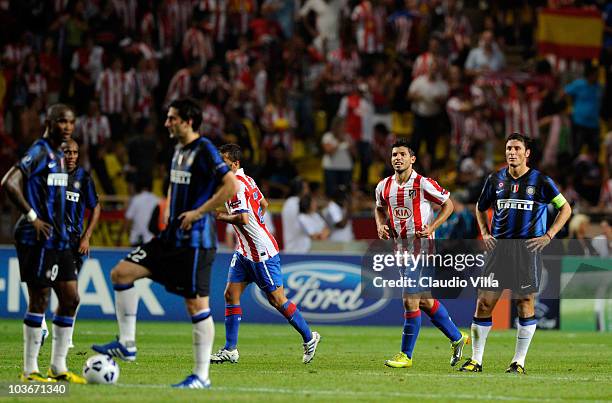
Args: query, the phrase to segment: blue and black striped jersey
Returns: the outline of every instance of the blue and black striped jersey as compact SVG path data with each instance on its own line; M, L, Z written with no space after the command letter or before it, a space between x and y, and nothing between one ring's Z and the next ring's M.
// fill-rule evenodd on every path
M47 139L42 138L35 141L16 165L24 175L24 194L25 198L40 219L52 225L52 231L49 239L43 241L43 246L48 249L66 249L68 245L68 235L64 221L66 192L66 188L68 184L68 175L66 171L63 152L58 149L53 149ZM19 243L32 245L39 243L34 227L23 215L18 221L15 228L15 240Z
M488 176L478 202L478 211L485 211L491 207L493 208L493 217L491 225L491 233L494 238L505 239L525 239L543 236L548 229L547 216L547 205L551 203L560 208L566 201L551 178L534 169L530 169L520 177L515 179L510 175L507 167Z
M229 170L215 146L206 137L201 137L184 146L177 145L172 162L170 176L169 224L159 237L174 244L178 247L186 247L217 248L217 238L214 218L210 212L194 223L189 231L180 230L181 221L178 217L184 212L196 209L210 199L221 182L222 178Z
M85 209L93 210L98 204L98 195L97 195L94 182L89 173L79 166L69 173L66 195L66 225L72 247L78 246L82 234Z

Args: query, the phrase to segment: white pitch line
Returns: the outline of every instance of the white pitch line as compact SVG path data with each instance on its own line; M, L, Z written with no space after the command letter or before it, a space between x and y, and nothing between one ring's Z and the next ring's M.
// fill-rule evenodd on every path
M406 393L385 391L375 392L362 392L343 390L323 390L325 389L306 390L279 388L241 387L219 387L213 386L212 391L236 392L269 393L299 395L343 396L362 397L372 397L376 398L385 397L394 397L442 399L466 399L489 400L516 401L555 402L563 399L557 398L553 399L518 396L506 396L487 394L449 394L431 393L407 392ZM116 387L137 388L170 389L170 385L148 384L117 384Z

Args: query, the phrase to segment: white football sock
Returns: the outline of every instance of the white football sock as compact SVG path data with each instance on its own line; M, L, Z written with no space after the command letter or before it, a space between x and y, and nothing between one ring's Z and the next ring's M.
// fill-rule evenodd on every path
M41 345L41 327L32 327L25 324L23 325L24 345L24 373L29 374L33 372L39 372L38 361L38 357Z
M59 374L67 371L66 359L72 338L74 327L72 326L60 326L54 323L53 322L52 329L53 333L51 361L51 367L55 374Z
M115 290L115 299L116 313L119 329L119 341L124 345L130 344L131 346L135 342L135 338L138 301L138 296L135 287L131 287L131 288L119 291Z
M195 365L193 373L197 375L205 382L209 377L209 371L210 359L212 351L215 330L212 316L208 316L206 319L193 323L193 348Z
M48 333L48 327L46 321L46 317L43 317L43 320L41 324L41 332L43 331L47 331Z
M520 322L517 326L517 336L514 359L513 357L512 361L524 367L525 363L525 359L527 354L530 343L536 330L537 325L535 323L528 325L521 325Z
M471 359L475 361L480 364L482 364L483 356L487 337L492 326L493 325L485 326L474 323L473 322L471 326L472 348L472 355Z

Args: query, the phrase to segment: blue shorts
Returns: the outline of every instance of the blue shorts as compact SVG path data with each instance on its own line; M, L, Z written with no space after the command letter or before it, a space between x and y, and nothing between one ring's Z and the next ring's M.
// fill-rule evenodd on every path
M435 275L435 270L434 266L420 263L415 266L411 265L399 268L400 274L404 279L410 281L410 285L403 288L403 294L416 294L431 291L430 281L434 279Z
M238 252L235 252L231 261L228 274L228 282L233 283L247 282L248 283L255 282L260 289L266 293L270 293L283 286L283 279L280 264L280 255L276 255L268 260L260 262L253 262L248 259Z

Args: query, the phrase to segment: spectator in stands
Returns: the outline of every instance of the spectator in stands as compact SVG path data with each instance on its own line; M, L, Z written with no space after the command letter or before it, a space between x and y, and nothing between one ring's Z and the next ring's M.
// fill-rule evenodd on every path
M328 240L338 242L350 242L354 240L354 236L351 219L352 213L352 205L350 188L343 185L336 188L329 202L322 212L323 217L330 229L330 234Z
M289 193L291 180L297 176L297 170L294 164L289 160L289 156L285 147L282 143L277 143L272 149L261 172L262 182L265 189L264 194L269 195L270 198L285 198Z
M582 146L586 144L589 149L597 154L600 148L599 130L599 113L601 105L602 93L602 86L597 82L598 72L598 67L588 63L585 66L583 78L577 79L565 86L564 91L571 98L573 103L572 124L572 155L574 158L580 154Z
M600 257L612 257L612 227L608 218L601 221L600 225L602 233L592 238L592 246Z
M144 127L142 133L131 138L127 141L128 163L129 161L128 173L126 178L127 182L134 186L139 181L146 183L153 183L153 176L155 169L156 158L159 152L155 135L156 126L154 122L149 122Z
M581 154L575 162L573 171L575 188L579 195L591 206L596 206L600 199L600 195L603 179L603 173L602 168L598 161L598 154L592 150L588 150L586 154Z
M481 35L478 47L471 50L465 63L466 74L470 76L476 76L486 72L497 72L501 70L505 67L505 59L504 55L497 44L496 45L492 31L486 30Z
M571 218L569 225L569 240L567 253L568 255L583 256L595 256L598 254L592 245L591 240L586 239L586 234L588 226L590 223L590 217L584 214L576 214Z
M289 251L295 253L307 253L311 250L312 240L325 240L329 238L330 232L325 221L318 211L318 206L317 199L309 194L302 197L299 202L299 214L297 218L301 231L298 236L299 240L295 244L294 249Z
M299 15L302 19L305 28L312 38L314 38L313 43L319 52L325 55L339 48L340 44L340 18L344 3L342 0L306 0L299 12ZM316 22L315 26L310 25L310 15L313 14Z
M446 103L449 93L448 85L441 75L440 66L439 61L433 60L430 66L429 74L418 77L412 81L408 91L408 97L412 102L412 110L414 113L414 122L412 138L412 148L418 155L421 143L425 140L427 147L427 152L433 164L435 164L435 156L436 146L442 130L440 123L443 115L443 107ZM424 168L428 171L432 168L428 166Z
M491 163L487 161L485 147L485 143L477 142L472 145L469 156L461 161L457 183L466 187L468 192L467 199L467 203L473 203L477 201L485 182L486 177L494 169Z
M149 230L149 226L153 212L159 203L160 199L151 192L152 185L151 181L141 180L136 181L136 194L131 198L127 209L125 213L126 222L124 224L124 229L129 228L129 241L132 246L140 245L149 241L153 238L154 234Z
M109 176L104 159L111 137L111 130L109 121L106 116L101 114L98 101L95 99L90 99L88 108L87 115L81 116L77 119L75 135L83 144L83 164L86 169L93 169L105 193L110 195L115 194L115 188Z
M89 101L94 96L97 82L104 68L103 62L104 50L101 46L95 45L93 36L86 32L83 42L83 46L76 49L72 56L70 67L73 74L74 95L73 98L79 113L85 113Z
M47 91L47 100L48 104L54 104L58 102L62 85L63 73L63 69L55 48L55 43L52 37L48 36L44 40L43 50L40 54L39 59L41 72L42 72L47 81L48 86Z
M356 155L355 146L351 139L346 133L343 119L339 117L335 117L332 123L331 130L322 136L321 144L324 154L322 160L322 164L324 176L325 192L328 197L332 197L341 185L346 189L350 189L351 185L353 169L353 160Z
M477 223L473 212L467 207L465 203L468 202L468 194L464 192L454 192L450 197L454 206L454 211L442 225L436 229L436 238L441 239L456 239L460 240L467 239L475 239L478 235Z
M292 252L299 249L303 230L296 218L299 214L300 210L300 199L311 192L310 191L308 184L299 177L295 177L291 182L290 187L290 192L283 205L281 213L283 240L283 250L286 252Z
M345 130L352 140L355 145L359 159L360 173L360 178L359 183L362 189L365 189L368 185L369 168L372 160L373 123L374 111L369 95L369 88L365 82L354 83L351 93L342 98L338 111L337 116L344 119Z

